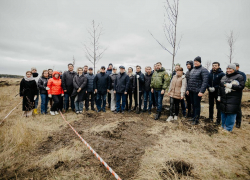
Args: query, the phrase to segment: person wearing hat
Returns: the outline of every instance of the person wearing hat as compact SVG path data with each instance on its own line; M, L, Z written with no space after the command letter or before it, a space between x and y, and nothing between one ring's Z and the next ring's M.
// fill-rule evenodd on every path
M93 73L93 68L91 67L89 67L88 72L90 72L86 75L87 79L86 95L85 106L86 111L90 110L89 109L89 102L91 96L91 110L94 111L95 111L94 104L95 100L94 85L94 81L95 75Z
M193 104L191 102L190 95L189 97L186 93L185 95L186 101L187 101L187 105L188 113L187 112L186 118L191 118L193 113L192 112L192 108ZM193 62L194 61L190 60L186 62L186 66L188 70L187 71L185 75L186 77L187 83L187 85L190 77L190 73L193 68Z
M32 75L35 81L36 81L37 87L38 87L39 74L37 73L37 69L34 67L31 68ZM39 88L37 88L37 93L38 95L36 99L35 100L35 108L33 112L36 116L38 114L37 110L39 98Z
M201 99L205 92L208 85L208 80L209 74L208 70L201 65L201 57L199 57L199 56L194 59L194 67L190 73L189 81L188 83L187 90L186 94L190 96L192 104L193 104L193 112L194 110L193 118L189 120L192 121L194 122L191 124L195 125L199 124L200 112L201 108Z
M240 73L236 70L236 66L235 64L231 64L227 66L227 68L226 75L222 78L220 83L218 95L218 101L220 101L221 118L222 122L222 128L226 130L231 132L233 129L238 110L239 110L239 106L241 105L242 93L243 90L245 86L244 80L243 76L239 74Z
M94 83L94 87L96 95L97 112L100 112L102 110L104 112L106 112L106 108L105 110L106 104L106 100L107 92L109 92L110 86L110 79L109 75L105 73L105 66L101 66L100 73L95 76Z
M132 99L133 95L133 85L135 77L134 77L135 75L133 73L133 68L131 67L128 68L128 73L127 73L130 79L129 84L128 92L127 92L126 107L126 111L130 112L131 110L133 98ZM128 101L129 99L129 103Z
M115 113L119 113L121 110L121 113L124 113L126 102L127 94L129 87L129 83L130 79L128 75L127 75L125 71L125 67L124 66L120 66L120 71L115 80L114 85L114 94L116 94L116 109ZM121 98L122 100L122 107L121 104Z
M110 90L109 95L111 95L111 99L110 103L111 111L114 112L116 107L116 95L114 93L114 83L116 78L118 74L117 72L117 68L115 67L113 67L113 73L109 75L110 77Z
M241 127L242 115L241 106L239 106L239 109L237 113L236 122L236 128L240 128ZM243 72L239 70L240 65L238 64L240 63L234 63L236 66L236 70L239 74L243 76L244 80L244 83L246 83L246 78L247 80L246 76L247 75Z

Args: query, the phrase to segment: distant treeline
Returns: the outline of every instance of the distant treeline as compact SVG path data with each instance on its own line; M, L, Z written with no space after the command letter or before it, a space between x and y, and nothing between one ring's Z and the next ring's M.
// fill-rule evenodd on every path
M0 78L22 78L25 76L16 75L2 74L0 74Z

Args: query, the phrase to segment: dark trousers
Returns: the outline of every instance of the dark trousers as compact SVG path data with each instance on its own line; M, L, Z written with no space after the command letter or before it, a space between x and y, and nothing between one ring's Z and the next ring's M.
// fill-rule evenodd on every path
M132 99L133 94L131 90L129 90L126 96L126 100L127 98L126 103L126 110L131 110L132 105L132 101L133 97ZM129 99L129 103L128 101Z
M201 103L201 97L199 97L197 92L194 92L190 91L189 93L191 101L191 102L193 105L193 115L198 121L200 117Z
M186 107L185 100L183 99L180 100L181 103L182 113L184 117L186 114Z
M161 90L154 90L154 96L156 104L157 110L157 112L161 112L162 110L162 102L164 94L161 94Z
M74 110L75 109L74 100L76 98L66 93L64 95L64 109L67 110L69 109L69 98L71 101L71 109Z
M152 96L152 95L151 91L144 91L144 110L147 110L147 105L149 101L149 103L148 110L151 111L152 105L152 99L154 99Z
M108 104L110 107L111 103L111 94L110 93L106 93L108 94Z
M236 120L236 124L240 124L242 120L242 113L241 109L241 105L240 103L239 108L237 112Z
M191 102L190 95L185 95L185 97L187 102L188 116L189 117L191 117L193 113L192 112L192 106Z
M61 95L52 95L53 102L54 102L51 108L51 111L58 111L60 109L60 105L61 101L62 100Z
M95 96L97 96L96 101L97 108L100 112L100 110L105 110L106 104L106 98L107 94L96 93L98 94Z
M177 99L170 97L170 116L178 116L179 112L179 105L181 101L180 99Z
M214 101L216 101L217 116L217 120L221 120L221 114L219 106L220 106L220 102L218 100L217 102L218 94L218 90L214 91L216 92L209 92L209 118L212 119L213 119L214 109Z
M89 109L89 102L90 98L89 100L90 96L91 96L91 109L94 109L95 96L94 92L87 92L86 97L85 104L85 108L88 109Z
M126 95L123 93L116 93L116 111L119 112L120 110L124 111L126 103ZM121 98L122 100L122 107L121 104Z
M139 110L141 110L142 100L142 92L139 92L139 106ZM137 91L135 92L134 93L135 107L137 107L138 106L137 95Z
M155 108L156 106L156 102L154 97L154 93L152 93L152 104Z

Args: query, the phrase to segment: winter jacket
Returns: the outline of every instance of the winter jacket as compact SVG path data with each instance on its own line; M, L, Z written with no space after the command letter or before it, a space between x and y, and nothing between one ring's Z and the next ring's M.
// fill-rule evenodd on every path
M80 75L76 75L73 80L73 83L74 89L71 96L78 96L77 101L79 102L84 100L85 98L86 91L87 85L87 77L84 75L78 76ZM79 92L76 91L80 88L81 88L81 91Z
M170 84L169 90L168 92L170 93L170 97L177 99L181 99L181 97L185 97L185 95L187 83L185 75L180 76L180 77L176 75L174 75L172 80Z
M93 74L89 74L89 73L86 75L87 79L87 92L94 92L94 81L95 75Z
M130 78L128 91L131 91L129 92L133 91L133 86L135 78L135 75L133 74L128 74L129 78Z
M215 87L213 88L218 89L220 84L220 82L223 76L225 76L225 74L221 69L220 67L216 72L212 72L214 71L212 69L209 74L208 88L211 87Z
M48 94L47 90L46 89L49 78L46 78L42 76L42 77L39 78L38 83L38 87L40 91L40 94Z
M108 89L110 89L110 78L108 74L104 73L98 73L100 74L96 74L94 81L94 89L97 89L97 93L104 94L106 94Z
M200 65L199 67L195 67L191 70L187 88L188 91L192 91L198 93L200 92L203 93L205 92L208 84L208 80L209 74L208 70Z
M190 73L193 68L193 61L187 61L190 63L191 67L191 69L188 69L188 70L185 75L186 76L187 84L188 84L190 77Z
M145 79L144 74L140 71L141 72L136 72L135 77L134 75L133 90L135 92L137 92L137 75L139 75L139 79L138 77L139 83L139 91L142 92L144 91L144 87Z
M106 74L111 75L112 73L112 69L107 69L106 72Z
M150 86L153 73L151 72L148 76L147 72L145 75L145 79L144 90L147 92L151 91L151 87Z
M221 80L219 88L218 95L221 99L220 104L220 108L223 113L236 114L239 109L240 103L241 105L242 94L242 90L243 90L245 85L243 76L241 75L236 71L237 72L235 72L231 74L226 74ZM226 94L224 84L227 83L232 83L232 91ZM234 84L234 80L236 80L237 84Z
M32 73L32 75L37 84L38 87L39 75L38 73Z
M124 72L125 73L119 73L116 78L114 84L114 89L116 92L117 93L121 93L128 92L129 87L129 83L130 79L128 75Z
M241 71L238 70L238 73L243 76L244 80L244 83L246 83L247 78L245 73Z
M119 74L115 74L113 73L109 75L110 79L110 84L111 82L110 86L110 90L114 89L114 84L115 80L118 75Z
M155 71L152 76L151 81L150 87L156 90L163 90L167 89L167 73L165 72L165 68L162 67L161 69Z
M62 82L60 78L60 75L58 79L57 80L54 76L55 74L59 74L59 72L55 71L53 73L53 78L51 78L48 80L47 87L51 89L48 90L48 94L55 95L65 94L64 93L62 86Z
M72 94L73 90L73 79L77 74L75 71L71 72L69 71L67 71L63 73L62 80L62 86L63 90L67 90L67 92L66 93L70 95Z

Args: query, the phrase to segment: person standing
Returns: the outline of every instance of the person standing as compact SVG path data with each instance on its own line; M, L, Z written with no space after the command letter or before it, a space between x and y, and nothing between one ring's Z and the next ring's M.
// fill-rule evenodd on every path
M192 71L190 72L190 76L187 88L187 90L186 94L189 95L190 95L191 101L194 106L193 105L194 117L189 121L193 121L192 125L196 125L199 124L200 113L201 107L201 99L205 92L208 84L208 80L209 74L208 70L201 65L201 56L200 58L199 56L194 59L194 67Z
M110 84L111 82L110 86L110 90L109 93L111 96L111 101L110 103L111 107L111 111L114 112L116 108L116 95L114 93L114 86L115 80L118 74L117 73L117 68L115 67L113 67L113 73L109 75L110 77Z
M47 84L49 79L49 75L48 70L44 70L41 77L39 78L38 83L38 87L40 91L41 101L41 114L47 114L48 103L49 101L48 93L49 87L48 89Z
M113 66L112 62L111 64L110 62L106 71L107 74L110 75L112 74ZM109 93L106 95L108 96L107 100L108 104L108 108L112 107L111 106L111 94Z
M242 113L241 106L239 106L239 109L237 113L236 120L236 128L240 128L241 126L242 117ZM236 66L236 70L239 74L243 76L244 82L245 84L246 82L246 78L247 80L246 76L247 75L243 72L239 70L240 66L239 63L234 63Z
M85 99L86 90L87 84L87 78L83 73L83 68L79 67L78 69L77 67L77 75L74 77L73 82L74 89L73 90L72 95L74 98L75 102L75 110L76 114L82 114L83 108L83 102Z
M134 94L135 106L133 110L136 110L137 105L138 107L138 111L135 113L140 114L141 110L142 102L142 96L144 89L144 81L145 83L144 75L141 71L141 66L137 65L136 67L136 71L133 87ZM138 93L137 91L139 91L139 101L138 103L138 97L137 93ZM137 81L139 81L139 87L137 87ZM138 105L139 104L139 107Z
M165 70L166 69L162 67L162 63L161 62L157 62L156 65L157 65L156 69L153 74L151 80L150 88L151 86L151 92L154 93L155 103L156 101L157 112L155 116L155 120L157 120L160 118L162 110L162 102L165 91L166 88L167 90L167 74Z
M178 120L179 108L179 104L180 104L182 99L184 99L186 91L186 88L187 84L185 75L183 75L183 68L179 67L181 68L176 69L176 75L174 75L170 84L169 90L168 92L168 96L170 96L170 115L166 121ZM174 111L175 108L175 113Z
M37 92L37 84L32 75L32 73L31 71L27 71L25 76L20 83L20 97L23 98L23 102L22 109L24 112L23 116L28 117L32 115L32 112L35 107L35 101L38 95Z
M73 64L69 63L68 66L68 71L64 72L62 78L62 87L64 91L65 94L64 99L64 107L65 111L68 111L69 107L69 98L71 101L71 107L72 111L75 111L74 98L75 97L71 96L74 88L73 87L73 81L74 77L78 74L74 71L74 67Z
M189 118L191 118L193 115L192 108L193 104L191 102L190 96L188 96L185 92L185 97L187 102L187 106L188 112L186 117ZM188 84L190 76L190 73L193 68L193 62L194 61L190 60L186 62L186 66L188 70L188 72L187 70L185 77L186 75L187 84Z
M36 81L37 87L38 87L39 74L37 73L37 69L34 67L31 68L32 74L32 75L35 81ZM36 116L38 114L37 110L39 98L39 88L37 88L38 93L37 91L37 97L35 101L35 108L33 112Z
M110 79L109 75L105 73L105 66L101 66L100 73L95 76L94 82L94 86L95 92L97 95L96 101L97 107L97 112L101 112L99 111L103 110L101 111L106 112L106 108L105 110L106 104L106 100L107 92L109 92L110 86Z
M152 102L154 103L152 105L155 109L156 107L156 101L155 103L154 93L150 92L152 93ZM155 63L154 65L154 69L152 71L152 75L156 70L157 65Z
M150 66L147 66L146 69L146 73L144 77L145 77L144 92L144 105L143 112L144 112L148 111L149 114L151 114L151 110L153 102L152 99L153 99L151 89L150 87L152 75L153 75L152 70ZM149 101L149 105L147 110L147 105Z
M119 113L121 110L121 113L124 113L126 102L127 93L129 88L129 83L130 79L128 75L127 75L125 71L125 67L124 66L120 66L120 71L115 80L114 85L114 94L116 94L116 109L115 113ZM121 104L121 98L122 100L122 107Z
M84 65L83 70L83 74L86 75L88 74L88 66L86 65Z
M227 66L227 70L226 74L221 80L218 93L218 101L220 101L221 118L222 122L222 128L226 130L231 132L233 129L236 117L239 110L239 106L241 106L242 94L242 92L245 86L244 79L244 78L236 69L236 68L235 64L231 64Z
M221 80L224 75L225 77L225 73L221 70L219 62L213 62L212 67L212 69L209 74L208 88L209 94L209 118L211 122L213 122L214 106L214 101L216 101L217 116L216 121L216 122L218 126L221 122L221 114L219 106L220 106L220 102L216 99L218 99L218 91L220 83Z
M53 78L51 78L49 79L47 84L48 90L48 97L53 99L53 103L54 102L51 108L50 114L53 115L54 115L58 114L58 110L60 110L61 98L61 96L64 96L64 92L62 86L62 82L60 78L60 73L56 71L54 71L53 74Z
M86 93L85 108L87 112L89 109L89 102L91 96L91 110L94 111L95 111L94 104L95 100L94 85L94 81L95 75L93 73L93 68L91 67L89 67L89 73L86 75L87 79L87 88Z
M49 74L49 78L52 78L53 74L53 69L48 69Z
M129 84L129 86L127 94L126 102L126 106L125 110L129 112L131 112L132 105L133 97L132 99L133 93L133 87L135 76L133 73L133 69L134 68L130 67L128 69L128 75L130 79ZM128 101L129 99L129 103Z

